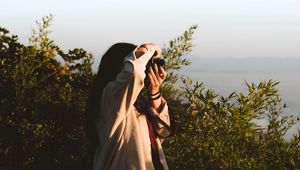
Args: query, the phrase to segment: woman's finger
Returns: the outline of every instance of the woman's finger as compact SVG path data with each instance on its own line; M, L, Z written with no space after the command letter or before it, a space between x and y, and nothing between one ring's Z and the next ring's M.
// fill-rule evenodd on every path
M156 83L159 83L154 79L156 79L154 74L154 77L153 74L149 73L148 72L148 76L150 81L150 85L153 87L159 86L160 85Z
M157 64L154 64L154 69L157 80L160 82L162 81L162 79L160 75L160 72L159 72Z
M154 83L154 85L159 85L160 84L159 81L156 76L151 66L150 69L150 73L153 79Z
M155 55L153 57L154 59L159 58L160 58L162 52L160 47L156 46L155 47Z
M161 79L164 80L166 79L167 74L163 67L161 65L159 68L161 73L160 74Z
M149 43L145 45L148 47L150 47L154 49L155 53L155 56L154 54L153 59L159 58L161 55L162 51L160 47L153 43Z
M150 83L150 84L154 84L154 81L152 76L149 72L148 74L148 76Z

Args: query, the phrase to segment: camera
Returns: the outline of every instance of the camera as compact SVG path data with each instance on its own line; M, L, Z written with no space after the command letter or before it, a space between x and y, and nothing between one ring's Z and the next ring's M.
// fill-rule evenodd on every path
M160 66L164 68L165 66L165 61L162 59L153 59L153 56L148 62L146 66L146 71L145 69L146 76L144 80L144 83L147 88L150 84L150 81L148 76L149 70L150 72L150 68L151 66L154 72L154 64L156 64L158 68L158 70ZM159 74L161 73L159 69Z

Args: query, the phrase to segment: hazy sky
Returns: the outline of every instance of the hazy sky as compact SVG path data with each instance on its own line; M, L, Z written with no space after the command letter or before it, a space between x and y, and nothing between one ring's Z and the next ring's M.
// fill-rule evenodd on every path
M134 43L153 42L158 44L162 47L170 40L184 32L189 26L197 24L199 27L194 37L193 42L195 45L192 55L199 57L300 57L300 0L195 0L191 1L185 0L153 0L151 1L109 0L7 0L0 0L0 26L8 29L14 34L19 35L21 42L28 43L28 37L31 33L31 29L35 24L35 20L39 19L51 13L54 15L54 22L50 29L54 32L51 35L57 44L65 49L80 47L92 52L96 56L101 55L111 44L122 41Z

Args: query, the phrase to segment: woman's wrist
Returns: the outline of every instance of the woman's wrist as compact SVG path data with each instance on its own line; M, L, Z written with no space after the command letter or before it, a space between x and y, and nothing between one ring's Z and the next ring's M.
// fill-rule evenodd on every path
M149 92L146 94L150 97L152 97L157 95L161 92L159 91L153 93L152 91L151 93Z
M153 108L158 109L161 105L161 94L159 90L155 91L148 91L148 99L150 104Z
M160 98L161 96L161 94L159 92L157 93L156 94L151 96L149 95L148 94L148 99L154 101Z

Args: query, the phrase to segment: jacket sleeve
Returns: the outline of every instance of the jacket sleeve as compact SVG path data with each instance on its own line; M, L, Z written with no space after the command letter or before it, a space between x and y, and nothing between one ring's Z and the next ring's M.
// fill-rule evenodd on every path
M152 49L150 49L144 54L140 57L136 59L135 52L138 46L134 51L124 58L123 65L124 66L121 72L117 76L115 80L107 84L103 91L102 100L106 100L107 107L111 107L114 113L118 114L117 116L121 118L125 118L130 111L130 110L138 96L144 85L145 71L145 67L147 63L153 55L155 51ZM110 116L109 114L105 116Z
M149 105L148 105L150 117L151 117L154 128L154 129L160 138L161 143L163 142L164 138L165 138L171 135L172 131L171 130L171 124L168 107L166 100L163 98L162 97L162 102L159 110L157 110L151 106Z

